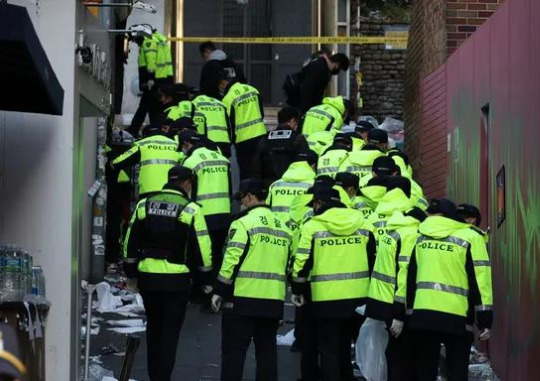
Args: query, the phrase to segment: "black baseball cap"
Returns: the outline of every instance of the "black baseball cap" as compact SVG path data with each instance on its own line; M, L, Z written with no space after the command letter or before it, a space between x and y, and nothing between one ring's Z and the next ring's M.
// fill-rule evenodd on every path
M190 129L185 129L179 133L179 138L181 142L185 142L196 143L201 142L201 136L197 134L197 132Z
M191 118L187 117L181 117L171 123L171 128L173 128L179 130L191 130L196 131L197 128L195 124Z
M168 180L170 181L185 180L191 179L193 178L193 174L192 170L186 167L180 165L176 165L169 170L168 175Z
M268 188L265 184L262 179L258 178L250 178L243 180L240 184L238 192L235 193L234 198L239 202L244 196L248 194L252 194L256 196L260 199L264 199L268 194Z
M378 128L374 128L368 131L368 141L371 143L388 143L388 135L387 131Z
M388 192L394 189L401 189L409 199L411 196L411 183L409 179L401 176L400 176L389 177L386 183L387 190Z
M358 122L355 127L355 132L365 132L371 130L375 128L372 123L371 123L368 121L362 120Z
M319 175L315 180L313 186L307 189L306 193L309 194L314 194L316 188L321 188L327 187L331 188L335 183L334 179L331 177L327 175Z
M307 205L311 207L313 206L315 201L319 200L325 202L341 202L339 194L337 190L327 186L320 187L314 187L314 193L313 198Z
M0 376L24 380L27 373L27 370L22 360L20 349L15 330L9 325L5 323L0 323Z
M307 161L309 165L313 165L317 163L318 159L317 153L312 150L306 150L308 151L298 153L296 159L296 161Z
M399 169L395 163L393 159L387 156L380 156L373 161L372 168L372 172L376 173L378 177L379 176L390 176Z
M335 181L335 185L338 185L344 188L353 187L357 189L359 188L359 176L355 174L348 172L341 172L336 174Z
M460 219L456 212L456 205L451 200L444 198L437 198L431 200L429 206L426 211L427 213L432 214L443 214L443 216L451 219L460 220Z
M470 218L471 217L476 219L476 226L479 226L481 222L481 213L479 209L475 206L471 204L461 204L457 206L456 210L457 214L461 216L466 218Z

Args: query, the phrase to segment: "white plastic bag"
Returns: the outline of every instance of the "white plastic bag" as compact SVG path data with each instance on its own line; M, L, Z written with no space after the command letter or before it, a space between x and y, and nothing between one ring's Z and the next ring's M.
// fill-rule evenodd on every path
M385 322L367 318L360 330L356 345L356 362L365 378L369 381L387 381L387 368L385 352L388 342L388 334L386 330Z

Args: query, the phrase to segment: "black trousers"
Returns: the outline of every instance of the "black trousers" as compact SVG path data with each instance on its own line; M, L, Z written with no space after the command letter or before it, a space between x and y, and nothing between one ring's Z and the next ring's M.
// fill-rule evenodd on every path
M319 348L317 340L317 321L314 316L312 304L308 303L296 309L295 332L296 340L298 340L301 351L301 381L318 381L320 377Z
M446 351L447 377L449 381L468 381L468 368L470 351L473 339L472 334L467 336L430 331L411 331L413 352L415 357L414 362L414 375L413 379L416 381L435 381L437 377L441 342L445 345Z
M148 372L151 381L170 381L174 367L180 330L184 321L188 299L188 292L172 292L150 291L141 290L140 292L144 303L147 319L147 352Z
M351 327L356 324L351 317L347 319L317 320L317 337L321 358L321 377L323 381L339 381L350 380L353 374L351 362Z
M261 139L265 137L265 135L260 136L240 143L235 144L236 155L239 168L240 176L240 180L242 180L253 177L255 175L255 171L253 169L253 159L256 151L259 145ZM267 165L269 163L264 163Z
M221 381L241 381L243 377L244 365L247 351L252 339L255 345L256 365L257 365L256 378L257 381L277 381L277 349L276 338L279 319L271 318L264 318L241 316L229 311L224 311L222 319L222 354L221 377Z
M388 381L414 381L413 372L413 368L414 358L412 346L412 338L410 332L406 329L404 329L398 338L393 337L389 332L389 342L386 351L386 355L388 374Z
M141 97L140 102L138 108L135 113L132 120L131 125L128 130L136 139L139 135L138 133L140 128L143 124L147 114L149 115L150 123L152 124L156 123L162 111L162 107L160 103L153 97L151 91L144 91Z
M212 250L212 263L214 274L217 276L221 268L223 260L223 251L228 232L228 228L222 228L224 229L210 230L209 229L209 233L212 245L211 252Z

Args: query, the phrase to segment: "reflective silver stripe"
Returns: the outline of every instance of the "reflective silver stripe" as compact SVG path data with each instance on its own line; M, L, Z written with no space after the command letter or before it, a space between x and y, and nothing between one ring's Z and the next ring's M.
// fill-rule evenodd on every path
M368 205L367 204L363 202L360 202L354 205L355 210L356 209L368 207Z
M395 277L390 276L374 271L373 270L371 277L374 279L376 279L387 283L394 284L395 284Z
M418 244L428 239L429 239L429 238L423 235L420 235L417 239L416 244Z
M490 266L491 264L489 260L473 260L473 265L476 266Z
M227 302L222 304L222 308L228 309L232 309L234 306L235 305L231 302Z
M137 263L138 259L136 258L126 258L125 257L124 262L130 264Z
M305 283L307 282L307 278L303 277L293 277L292 280L293 282L300 283Z
M370 231L368 231L370 230L360 229L356 231L356 234L361 235L367 237L369 237Z
M418 202L421 204L425 206L429 206L429 203L424 198L420 198L419 197Z
M168 63L162 63L156 64L156 67L161 67L172 66L172 63L170 62L166 62Z
M284 231L282 231L266 227L259 227L257 228L249 229L248 232L249 235L261 234L265 234L272 235L278 237L290 238L290 235Z
M396 296L394 297L394 301L400 303L404 303L404 304L406 303L406 299L404 297Z
M194 112L194 116L201 117L205 118L203 117L205 117L204 113L203 113L196 111Z
M290 211L290 207L288 206L272 206L272 211L275 212L288 212Z
M239 271L237 278L242 278L260 279L267 280L276 280L284 282L286 281L286 276L284 275L273 273L262 272L246 271Z
M227 245L229 247L234 247L242 249L245 249L246 245L245 243L237 242L230 241Z
M229 164L229 162L222 160L207 160L209 161L205 161L201 162L198 164L193 168L193 172L196 172L201 169L205 167L212 166L228 166Z
M220 198L229 198L229 194L224 192L220 193L214 193L201 195L197 195L197 200L206 200Z
M199 271L204 272L209 272L213 270L213 267L211 266L201 266L197 269L199 269Z
M178 146L178 143L171 141L153 140L149 140L145 141L139 142L136 144L139 146L144 146L152 144L166 145L171 146Z
M228 131L227 127L219 126L207 126L207 131L217 131L215 130L223 131L227 132Z
M372 167L370 166L359 166L351 165L353 166L349 166L346 168L347 172L360 171L367 171L371 172L372 171Z
M175 165L179 162L171 159L149 159L141 162L140 163L141 166L148 165Z
M189 214L193 214L195 213L195 209L191 207L187 206L182 210L185 212Z
M388 232L388 233L395 241L399 241L400 240L400 236L398 232L396 231L391 231L393 232Z
M225 284L229 285L233 284L234 281L232 279L228 279L220 275L218 275L217 280Z
M308 111L308 115L310 113L314 113L325 116L326 117L333 120L334 118L331 114L325 111L318 109L311 109Z
M308 145L311 147L316 145L316 142L314 141L308 141Z
M491 311L493 310L493 306L491 305L478 305L476 306L475 307L475 311L479 312L484 311Z
M209 232L206 230L199 230L201 231L196 231L196 235L198 236L202 236L209 235Z
M297 254L309 254L311 253L311 249L303 248L298 248L297 250Z
M318 282L342 280L348 280L368 278L369 276L369 271L362 271L364 272L346 273L336 274L316 275L311 277L311 282Z
M263 123L263 119L261 118L259 118L252 121L237 125L236 124L236 129L237 131L241 129L245 128L261 123Z
M462 247L466 248L469 246L469 242L460 238L452 236L450 236L440 241L443 241L456 244Z
M373 223L373 225L376 227L386 227L387 225L387 221L378 221Z
M253 96L258 96L258 93L253 91L246 93L241 95L234 99L233 103L231 104L234 106L238 103Z
M331 167L327 167L318 169L317 172L319 174L329 173L334 172L338 172L339 168L335 166Z
M446 285L444 284L433 282L418 282L417 285L417 289L426 289L440 291L464 296L468 296L468 290L459 287Z
M410 261L410 257L406 256L398 256L398 262L408 263Z
M196 102L196 106L216 106L223 107L223 105L219 103L215 102L199 101L201 102Z
M293 182L277 181L272 187L272 188L277 187L286 187L307 188L311 187L311 184L299 182Z
M332 237L336 236L332 233L328 231L322 231L320 232L315 232L313 235L314 238L324 238Z

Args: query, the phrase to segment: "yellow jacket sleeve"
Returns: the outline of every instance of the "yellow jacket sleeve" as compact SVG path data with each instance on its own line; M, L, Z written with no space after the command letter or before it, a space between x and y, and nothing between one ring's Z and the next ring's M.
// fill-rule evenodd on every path
M249 238L246 227L244 225L241 220L236 220L231 225L229 230L228 241L227 243L222 266L219 273L216 284L216 288L218 293L220 288L226 288L234 283L235 271L240 263L240 260L245 251L249 249Z

